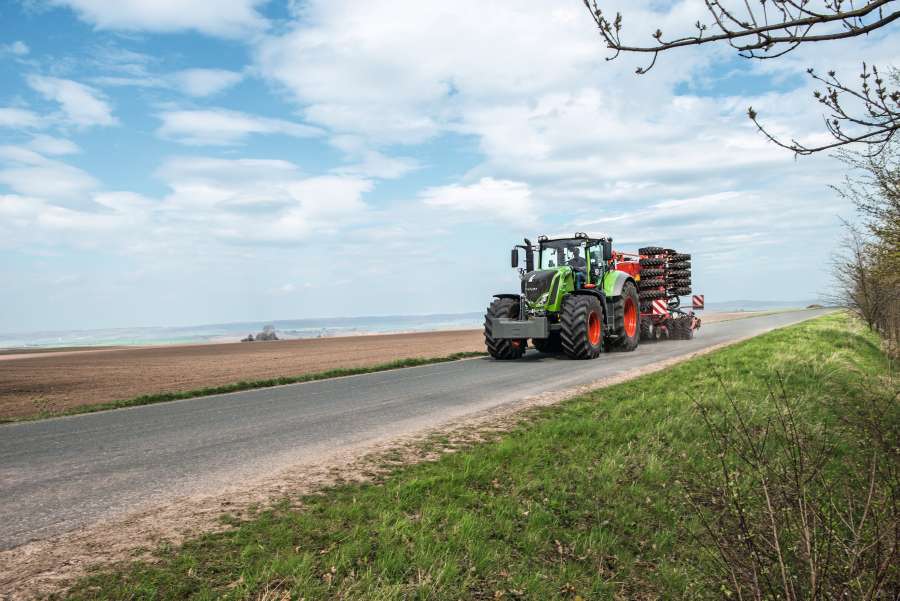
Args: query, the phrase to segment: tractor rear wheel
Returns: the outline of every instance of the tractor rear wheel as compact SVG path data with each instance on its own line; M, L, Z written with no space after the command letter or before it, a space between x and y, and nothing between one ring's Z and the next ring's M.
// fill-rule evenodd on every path
M494 338L492 331L492 320L499 318L516 318L519 313L519 301L509 298L496 298L488 308L485 316L484 333L487 350L491 357L503 360L520 358L526 352L527 340Z
M601 302L593 296L569 294L563 300L560 315L561 332L560 336L562 349L567 356L574 359L592 359L598 357L602 350L603 340L603 315Z
M535 338L531 340L534 346L540 353L551 354L559 353L562 349L560 335L558 332L551 332L548 338Z
M641 335L641 322L638 293L633 282L629 281L624 285L620 299L613 306L616 331L619 337L611 344L616 348L623 351L632 351L636 349L639 343Z

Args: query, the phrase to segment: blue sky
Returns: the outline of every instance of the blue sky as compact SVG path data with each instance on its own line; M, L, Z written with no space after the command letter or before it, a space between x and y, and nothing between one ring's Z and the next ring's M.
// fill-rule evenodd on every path
M328 316L476 311L486 305L492 293L518 287L507 250L524 235L585 231L612 236L623 251L654 243L693 253L695 289L710 300L811 298L828 288L828 259L839 236L839 218L853 212L828 186L841 179L842 167L831 157L795 158L765 142L744 115L751 104L778 134L815 141L822 128L804 68L834 68L853 77L861 60L896 65L900 43L886 34L794 53L783 60L752 64L716 47L666 54L647 76L632 74L639 59L626 57L610 62L579 0L457 3L222 0L31 0L0 5L0 233L0 331L205 323ZM701 2L621 2L635 36L695 22Z

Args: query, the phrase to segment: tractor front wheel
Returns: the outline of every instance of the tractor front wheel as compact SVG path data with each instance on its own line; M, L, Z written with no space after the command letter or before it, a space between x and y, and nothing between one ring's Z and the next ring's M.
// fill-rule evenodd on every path
M603 316L601 302L593 296L579 295L568 295L563 300L560 315L561 332L560 337L562 349L567 356L574 359L592 359L598 357L602 350L603 338Z
M493 338L492 323L494 318L516 318L519 313L519 301L508 298L496 298L488 308L485 316L484 333L487 350L492 358L504 360L521 358L525 352L528 340Z
M641 320L639 306L639 300L637 288L633 282L627 281L624 286L619 300L614 304L616 332L618 336L612 344L616 349L627 352L635 350L638 346L641 336Z

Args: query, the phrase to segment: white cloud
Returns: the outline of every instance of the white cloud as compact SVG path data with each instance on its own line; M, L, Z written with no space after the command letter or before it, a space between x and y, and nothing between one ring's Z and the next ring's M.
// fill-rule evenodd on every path
M92 77L90 81L98 86L119 87L156 88L170 88L172 83L163 78L149 75L137 77L125 76L110 76L105 76Z
M198 68L179 71L173 77L179 88L189 95L196 97L203 97L216 94L240 82L243 77L243 73L219 69L202 69Z
M376 151L366 151L359 157L359 161L353 164L335 169L335 173L347 173L382 179L395 179L400 178L420 167L419 162L409 157L391 157Z
M99 91L83 84L70 80L44 76L32 75L27 77L28 85L47 99L59 103L67 121L74 125L82 127L115 125L117 121L113 115L110 107L102 97Z
M0 107L0 127L19 129L33 129L42 127L44 124L40 116L30 110L12 107Z
M365 142L357 136L333 136L330 141L331 145L343 151L349 164L332 170L335 173L351 174L382 179L394 179L399 178L421 167L418 160L408 157L393 157L367 148Z
M347 4L321 1L305 3L292 31L265 39L258 47L257 60L261 74L284 87L297 101L307 118L341 133L359 133L382 144L391 142L416 143L450 129L470 108L537 97L541 94L604 83L620 86L619 77L633 68L626 59L611 67L581 3L563 6L551 0L527 0L517 3L487 3L471 0L456 3L450 12L443 4L430 2L377 0L348 8ZM697 59L682 61L655 80L643 79L643 87L659 88L679 79L697 65Z
M60 155L75 154L80 152L80 148L74 143L71 140L44 135L35 135L28 144L29 148L39 153L46 155Z
M102 190L94 178L75 168L20 147L0 147L0 183L10 187L12 194L0 194L0 236L5 244L27 244L30 248L40 244L86 246L105 245L118 251L156 255L189 249L265 245L300 245L323 240L362 222L369 210L362 197L373 187L370 181L359 177L334 175L304 176L295 165L287 161L260 159L224 159L201 157L177 157L166 161L156 173L170 191L159 199L123 190Z
M229 145L238 143L251 134L277 134L298 137L311 137L321 134L320 130L310 126L285 120L268 118L225 109L211 109L209 110L174 110L161 113L162 126L158 129L158 134L166 138L171 138L188 145Z
M276 160L183 157L168 160L157 173L172 190L163 200L160 210L167 222L176 225L194 224L200 231L184 235L192 239L204 234L230 243L272 243L301 244L313 238L330 235L365 217L366 207L361 197L373 187L370 181L352 176L324 176L304 177L291 162Z
M267 22L256 9L266 0L193 0L189 2L178 0L118 0L111 2L104 0L51 0L54 5L68 7L75 11L81 19L102 30L169 32L191 30L214 36L237 38L257 33L267 28Z
M538 205L532 197L532 193L527 183L504 180L498 180L486 177L471 185L453 185L428 188L421 195L422 201L428 206L445 209L462 214L468 219L478 221L489 219L525 227L533 226L537 221Z
M168 75L163 74L155 75L146 71L129 75L104 75L91 78L91 82L100 86L166 89L178 91L188 96L197 98L215 95L239 83L245 77L241 72L218 69L202 69L198 68L179 71Z
M19 57L26 56L31 51L27 44L20 40L0 46L0 54L7 53Z
M49 159L36 152L25 148L12 146L1 146L0 151L0 184L4 184L17 194L45 199L66 204L78 205L83 202L89 193L98 188L99 184L92 176L77 168L55 160Z

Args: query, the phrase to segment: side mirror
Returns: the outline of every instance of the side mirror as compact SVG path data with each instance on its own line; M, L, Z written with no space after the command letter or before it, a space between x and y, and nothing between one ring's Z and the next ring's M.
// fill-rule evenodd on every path
M513 268L517 268L519 263L519 255L518 250L517 248L513 248L511 252L511 267Z
M612 259L613 257L612 245L611 241L603 241L602 244L604 260L608 261Z

